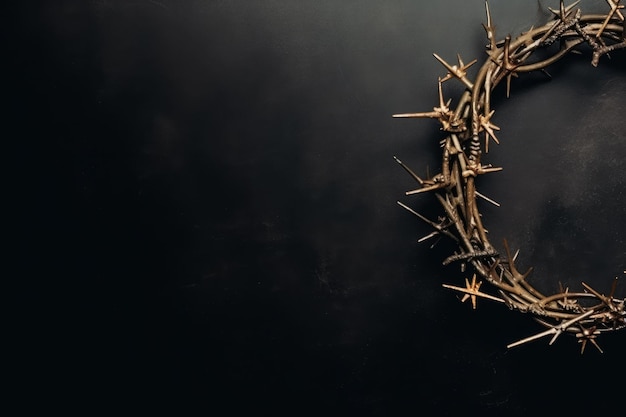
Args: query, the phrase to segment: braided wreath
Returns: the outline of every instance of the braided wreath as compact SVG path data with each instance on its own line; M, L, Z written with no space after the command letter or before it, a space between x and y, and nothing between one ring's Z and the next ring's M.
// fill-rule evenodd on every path
M583 282L580 292L572 292L562 286L559 293L544 295L527 281L530 271L520 273L515 264L517 254L512 255L505 239L504 244L504 256L500 255L488 239L476 201L480 197L495 204L476 189L476 178L480 175L496 172L502 169L481 163L482 151L488 152L489 140L499 143L495 133L501 129L491 122L494 113L490 100L491 93L501 81L506 80L506 92L509 97L511 78L519 74L540 70L559 60L579 45L586 43L593 52L591 64L597 66L602 56L626 46L626 25L621 0L606 0L611 9L607 14L584 15L576 8L577 2L566 8L561 0L559 10L550 9L554 18L542 27L531 29L514 39L509 36L497 42L488 3L486 3L487 23L483 24L488 40L487 51L488 57L472 82L467 71L477 60L465 64L459 55L457 65L452 65L434 53L434 57L449 71L444 77L439 79L439 105L430 112L399 114L392 116L400 118L433 118L439 121L446 136L441 142L442 160L440 173L428 179L422 179L396 157L397 162L419 183L420 187L405 194L410 195L424 193L433 193L445 212L440 222L432 221L399 201L399 204L432 227L433 231L418 241L423 241L438 235L443 235L457 242L459 250L444 260L444 265L459 261L463 272L468 264L474 269L473 278L465 280L465 287L444 284L443 286L463 294L461 301L471 300L474 310L478 297L504 304L513 310L531 314L546 330L508 345L508 349L547 336L551 336L550 345L563 333L573 334L578 340L583 354L588 341L602 352L596 338L603 333L626 328L626 299L615 298L617 278L613 281L609 295L602 294ZM458 79L465 87L455 110L450 108L450 101L444 101L441 84L451 79ZM557 43L561 46L547 58L537 60L535 52ZM491 293L480 291L481 279L493 286Z

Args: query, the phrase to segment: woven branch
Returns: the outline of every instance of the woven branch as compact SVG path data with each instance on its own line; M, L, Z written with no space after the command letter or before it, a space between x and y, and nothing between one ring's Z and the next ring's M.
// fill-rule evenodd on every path
M465 64L459 55L457 64L450 64L436 54L434 56L449 72L438 81L439 104L432 112L397 114L393 117L438 119L446 136L442 143L442 167L440 173L431 178L422 179L396 158L397 162L419 183L420 187L406 194L434 193L444 210L444 221L433 222L401 203L407 209L434 228L433 232L419 240L422 241L441 234L450 237L458 243L458 251L444 260L444 264L461 262L463 271L468 264L473 267L475 274L471 282L466 279L464 288L451 285L443 285L463 294L462 302L470 298L475 308L477 297L505 303L510 309L533 315L548 330L508 345L513 347L551 334L551 345L563 332L575 335L581 344L581 354L589 341L602 353L596 339L602 333L626 328L626 300L614 297L617 281L616 277L609 295L603 295L584 283L582 292L570 292L562 287L559 293L546 296L533 287L527 280L531 270L521 274L515 266L517 254L512 257L508 244L504 242L505 255L500 255L488 239L476 202L477 196L497 205L499 204L479 193L476 187L476 177L502 169L481 163L483 153L488 152L489 141L500 142L495 133L501 129L492 123L491 93L501 82L506 81L506 92L509 97L511 79L521 73L540 71L564 57L580 44L586 44L593 50L591 65L597 66L604 55L626 47L626 28L620 0L607 0L612 11L604 15L585 15L573 5L566 8L561 0L559 10L551 10L555 17L543 26L523 33L514 39L508 36L498 43L487 3L487 23L483 25L490 43L487 47L488 57L473 80L468 78L467 71L477 60ZM451 109L443 96L441 84L451 79L457 79L466 87L455 110ZM537 59L535 52L539 50L551 51L548 47L558 42L560 47L547 58ZM495 295L479 291L481 282L476 280L476 274L490 284Z

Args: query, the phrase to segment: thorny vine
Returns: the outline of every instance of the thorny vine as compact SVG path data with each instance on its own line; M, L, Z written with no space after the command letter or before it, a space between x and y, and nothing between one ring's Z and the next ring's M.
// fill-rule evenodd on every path
M420 187L405 194L433 193L446 214L439 222L432 221L399 202L400 205L431 226L434 230L419 241L440 235L446 236L457 242L459 250L444 260L444 265L460 261L463 271L466 265L471 265L475 272L471 280L465 279L465 287L444 284L443 286L463 294L462 302L470 298L474 309L478 297L505 304L511 309L531 314L546 330L508 345L509 348L551 335L550 345L563 333L573 334L581 344L581 354L589 341L602 353L596 339L600 334L626 328L626 299L615 298L616 277L609 295L602 294L583 282L581 292L572 292L561 286L560 291L552 295L544 295L526 281L533 268L522 274L516 267L517 253L513 255L504 241L504 256L500 255L488 239L476 202L477 196L497 205L477 190L475 180L480 175L496 172L503 169L480 163L482 154L487 152L490 140L500 143L495 133L501 129L492 123L491 92L505 79L507 98L510 92L511 78L532 71L542 71L582 44L587 44L592 50L592 65L597 67L601 58L611 52L626 47L626 27L621 0L606 0L612 10L606 14L583 15L576 2L566 8L561 0L559 10L550 9L555 17L540 28L533 28L514 39L510 35L498 42L487 2L487 23L483 24L488 40L487 51L488 57L472 81L466 72L477 60L465 64L459 54L458 64L452 65L434 53L435 57L449 72L438 81L439 105L431 112L399 114L393 116L403 118L437 118L446 136L442 141L442 164L440 173L428 179L422 179L396 157L397 162L419 183ZM442 83L456 78L466 87L454 111L443 98ZM557 51L547 58L536 60L535 51L543 50L558 42L560 46ZM481 281L477 281L477 275L493 286L495 295L480 291Z

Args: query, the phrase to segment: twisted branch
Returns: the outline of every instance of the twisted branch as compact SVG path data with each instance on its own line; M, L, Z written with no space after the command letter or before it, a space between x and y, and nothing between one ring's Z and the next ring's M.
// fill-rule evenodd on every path
M593 50L591 64L597 67L601 58L609 53L626 47L626 26L621 10L621 0L607 0L612 10L604 15L585 15L573 5L566 7L561 0L559 10L551 10L555 17L543 26L523 33L514 39L507 35L503 41L497 42L488 4L486 4L487 22L484 26L489 42L487 46L488 58L480 68L474 80L468 78L467 71L477 60L465 64L459 55L457 64L451 65L438 55L433 55L449 72L438 82L439 104L432 112L395 114L401 118L436 118L447 136L442 142L442 171L432 178L422 179L396 158L397 162L418 182L420 187L406 194L434 193L444 210L444 218L439 222L433 222L403 204L398 203L435 229L420 241L439 235L446 235L458 243L458 251L444 260L444 264L460 262L463 270L467 264L473 267L475 274L471 282L465 279L466 288L443 284L447 288L463 293L462 302L470 298L475 309L477 297L504 303L511 309L533 315L547 330L507 345L511 348L551 334L550 345L563 333L574 334L582 345L581 354L588 341L601 351L596 339L601 333L626 328L626 299L615 298L616 280L609 295L603 295L584 283L582 292L570 292L567 288L548 296L542 294L527 281L531 270L521 274L515 264L517 254L512 257L508 244L504 242L505 256L500 255L488 239L476 201L478 196L494 204L499 204L478 192L475 181L478 176L498 171L502 168L482 164L481 160L491 141L500 143L495 133L501 129L492 123L491 94L501 82L506 81L506 92L509 97L511 79L521 73L540 71L562 58L579 45L586 44ZM455 110L449 109L450 101L444 101L441 84L451 79L458 80L466 87ZM535 52L558 42L560 46L551 56L538 60ZM478 291L482 282L476 280L476 274L490 284L496 295Z

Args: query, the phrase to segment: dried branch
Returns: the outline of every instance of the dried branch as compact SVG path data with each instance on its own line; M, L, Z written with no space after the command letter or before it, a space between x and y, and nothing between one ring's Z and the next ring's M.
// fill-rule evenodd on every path
M550 9L555 17L543 26L531 29L515 38L508 36L498 43L488 4L486 4L487 23L483 25L488 39L487 51L488 57L472 80L467 71L478 61L472 60L466 65L459 54L456 64L451 64L438 55L433 55L448 71L438 82L439 103L430 112L397 114L393 117L433 118L438 120L447 137L442 141L442 171L432 178L422 179L396 157L397 161L417 182L420 187L406 194L434 193L445 212L440 222L431 221L403 204L399 204L435 229L419 241L443 234L457 242L458 251L446 258L444 264L460 262L463 268L468 264L475 268L472 282L465 278L465 287L446 284L442 286L463 294L462 302L470 298L474 309L478 297L506 304L511 309L533 315L547 330L508 345L509 349L552 334L550 345L563 333L573 334L582 345L581 353L589 341L602 353L596 339L601 333L626 328L626 299L615 298L616 280L608 297L582 282L583 292L571 292L561 286L560 292L547 296L540 293L527 280L532 269L523 274L518 271L515 265L517 254L512 257L508 244L504 242L505 256L501 256L488 239L476 201L480 197L497 206L497 202L481 194L476 188L476 177L501 170L481 163L483 154L488 152L489 141L501 143L495 132L501 129L492 122L494 114L490 99L492 92L502 81L506 81L506 95L510 96L511 78L532 71L541 71L547 74L546 68L575 50L578 45L587 44L592 50L592 65L597 66L604 55L626 47L626 27L621 0L606 0L611 10L606 15L584 15L576 6L578 2L566 7L561 0L558 10ZM441 84L452 79L458 80L465 88L455 110L450 108L451 101L444 100ZM558 41L560 48L550 56L538 60L536 51L545 49ZM476 280L478 275L492 287L496 295L478 291L482 282Z

